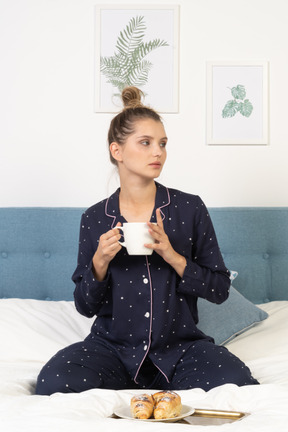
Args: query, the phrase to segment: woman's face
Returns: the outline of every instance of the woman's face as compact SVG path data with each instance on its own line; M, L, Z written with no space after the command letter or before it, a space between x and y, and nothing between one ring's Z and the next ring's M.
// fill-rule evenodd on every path
M116 157L113 155L118 162L119 173L148 178L157 178L160 174L166 160L166 151L167 137L162 123L151 119L142 119L136 121L134 125L134 132L130 135L129 135L124 144L120 145L115 143L117 147L117 153ZM113 146L114 142L110 145Z

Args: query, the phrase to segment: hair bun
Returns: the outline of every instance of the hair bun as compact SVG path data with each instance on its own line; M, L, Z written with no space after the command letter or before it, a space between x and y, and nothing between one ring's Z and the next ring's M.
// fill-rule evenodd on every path
M124 107L125 108L132 108L143 107L141 100L144 95L144 93L136 87L132 86L123 89L122 94L122 99Z

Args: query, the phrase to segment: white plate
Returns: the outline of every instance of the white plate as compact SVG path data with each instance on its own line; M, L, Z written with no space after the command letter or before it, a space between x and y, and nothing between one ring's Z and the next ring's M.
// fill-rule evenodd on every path
M180 420L193 414L194 413L194 409L189 406L183 404L182 408L181 415L177 417L170 418L164 419L156 419L152 418L148 419L137 419L133 417L131 413L130 406L128 406L122 407L114 411L114 414L119 417L125 419L130 419L140 421L157 422L161 421L162 422L176 422Z

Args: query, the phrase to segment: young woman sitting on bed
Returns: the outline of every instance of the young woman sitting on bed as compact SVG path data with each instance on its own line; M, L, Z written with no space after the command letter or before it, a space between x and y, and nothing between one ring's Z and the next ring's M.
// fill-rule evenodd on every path
M223 261L212 224L207 210L200 197L165 187L155 181L162 171L166 158L167 137L161 118L157 112L141 103L142 92L134 87L127 87L122 94L124 108L111 122L108 137L111 161L117 165L120 178L120 188L108 198L86 210L81 219L78 265L72 277L76 285L74 295L77 311L88 317L97 317L87 338L60 351L44 366L38 377L36 394L48 395L57 392L80 392L94 388L117 389L144 389L181 390L199 387L205 390L227 383L234 383L240 386L259 383L252 377L248 367L224 347L215 345L212 338L198 330L197 298L202 297L214 303L222 303L228 296L230 283L229 272ZM154 250L152 255L128 255L126 249L119 244L120 234L118 229L112 229L126 222L147 222L151 234L155 241L146 246Z

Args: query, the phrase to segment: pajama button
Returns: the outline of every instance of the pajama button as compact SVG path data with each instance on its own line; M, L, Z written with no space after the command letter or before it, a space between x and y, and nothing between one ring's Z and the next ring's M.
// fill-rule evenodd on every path
M147 318L151 317L150 316L150 313L148 312L146 312L144 316Z
M148 347L146 344L144 347L144 351L146 351Z
M147 278L144 278L143 281L144 284L147 284L149 282Z

